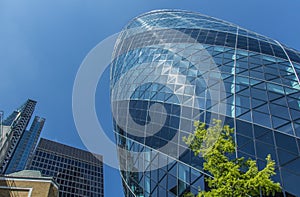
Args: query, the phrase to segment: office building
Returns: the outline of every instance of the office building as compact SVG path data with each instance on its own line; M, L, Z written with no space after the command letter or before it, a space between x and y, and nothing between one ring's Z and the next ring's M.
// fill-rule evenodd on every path
M1 127L1 136L0 165L0 170L2 174L11 173L17 170L21 170L25 169L27 159L33 151L40 134L42 128L45 120L36 116L33 122L29 131L25 131L29 123L33 113L36 105L36 101L28 99L20 108L16 110L3 121Z
M45 139L41 138L36 149L31 161L28 166L28 169L40 171L42 175L47 176L53 177L59 185L59 196L69 197L79 197L83 196L96 197L104 197L103 184L103 163L102 156L98 155L82 150L62 144Z
M27 162L29 161L33 154L35 146L36 146L38 140L42 129L45 122L45 119L37 116L36 115L31 126L29 130L24 131L23 135L22 135L18 145L16 148L14 155L11 159L7 168L4 174L8 174L19 171L24 170L26 167Z
M203 159L193 154L182 141L182 137L186 136L194 130L193 123L198 120L210 125L213 118L220 119L235 129L234 135L237 145L236 156L256 159L260 170L266 165L265 159L268 153L276 163L276 176L272 177L274 181L280 182L282 189L282 196L300 196L299 184L300 180L300 88L299 84L300 56L299 52L277 41L225 21L193 12L174 10L159 10L143 14L129 22L120 34L115 46L111 70L111 101L116 139L120 152L120 169L126 196L151 196L168 197L179 196L188 191L196 194L199 189L208 189L204 179L208 175L203 169Z

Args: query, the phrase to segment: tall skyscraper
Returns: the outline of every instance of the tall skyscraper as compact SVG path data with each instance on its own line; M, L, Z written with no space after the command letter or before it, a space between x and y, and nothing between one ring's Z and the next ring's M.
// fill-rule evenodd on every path
M31 127L30 131L25 131L28 125L34 111L36 105L36 101L28 99L20 108L16 110L9 116L3 121L2 125L0 159L0 169L1 173L10 173L14 172L14 170L21 170L25 168L26 161L28 157L33 150L39 137L42 128L45 120L38 117L35 118ZM9 168L8 172L5 171L10 167Z
M34 119L32 124L29 130L24 131L22 135L18 145L16 148L14 155L11 159L5 172L5 174L8 174L19 171L24 170L28 161L29 161L33 154L36 145L40 135L42 129L46 119L36 116Z
M65 145L45 139L41 138L39 143L36 149L32 160L29 164L28 168L31 170L37 170L41 172L43 176L49 176L53 177L58 182L59 186L59 195L66 197L79 197L83 196L96 197L104 197L103 176L103 158L99 155L93 154L89 152Z
M203 158L194 155L182 141L182 137L188 135L194 130L193 123L198 120L211 125L212 119L220 119L235 129L234 135L237 145L236 156L256 159L260 169L264 167L267 154L271 154L276 163L276 175L273 179L281 183L283 196L300 196L300 94L299 78L300 68L300 53L274 40L225 21L193 12L173 10L159 10L146 13L132 20L120 34L115 46L111 70L111 100L115 133L120 153L120 165L125 194L129 196L147 197L180 196L188 190L196 194L199 188L203 190L208 189L204 179L209 174L203 170Z

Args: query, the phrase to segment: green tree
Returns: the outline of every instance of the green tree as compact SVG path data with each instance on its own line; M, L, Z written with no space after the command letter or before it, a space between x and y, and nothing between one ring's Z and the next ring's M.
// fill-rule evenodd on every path
M201 155L205 161L203 167L203 169L210 173L212 177L205 178L211 191L200 191L197 196L200 197L204 196L207 197L232 197L249 196L272 195L281 190L280 184L273 181L269 178L277 173L274 172L275 168L275 163L269 154L266 158L266 165L264 169L260 170L258 168L255 160L240 158L235 159L235 143L232 136L234 130L227 125L223 126L221 120L213 120L213 126L206 129L205 123L195 122L195 131L187 137L182 138L184 141L196 155Z

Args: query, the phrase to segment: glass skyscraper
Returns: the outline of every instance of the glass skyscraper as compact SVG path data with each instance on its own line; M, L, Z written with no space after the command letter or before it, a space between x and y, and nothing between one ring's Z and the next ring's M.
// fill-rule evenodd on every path
M40 135L42 129L46 119L36 116L34 119L32 124L29 130L24 131L22 135L18 145L16 148L14 155L11 159L5 172L5 174L8 174L19 171L24 170L28 161L29 161L33 154L36 145Z
M196 119L211 125L212 119L220 119L235 129L234 137L237 144L236 156L255 159L261 169L266 165L265 159L268 153L276 163L276 175L272 178L281 184L283 191L282 196L300 196L299 182L300 182L300 90L299 82L300 64L300 53L274 40L225 21L193 12L174 10L160 10L146 13L132 20L121 32L115 46L111 68L111 100L115 133L119 151L121 174L126 196L169 196L167 197L180 196L188 190L196 194L199 189L209 189L203 178L210 175L202 169L203 159L194 155L182 141L182 137L186 136L194 130L193 124Z
M45 139L41 138L33 156L31 161L29 162L28 169L40 171L42 175L54 177L59 185L59 196L70 197L80 197L84 196L95 197L104 197L103 174L103 160L102 156L98 155L82 150L62 144Z
M20 107L16 110L3 121L2 125L0 147L0 162L1 166L0 170L2 174L6 173L10 173L14 172L18 170L24 170L28 158L33 151L42 129L44 124L45 119L37 117L36 116L31 126L29 131L25 131L29 123L33 113L36 105L36 101L29 99Z

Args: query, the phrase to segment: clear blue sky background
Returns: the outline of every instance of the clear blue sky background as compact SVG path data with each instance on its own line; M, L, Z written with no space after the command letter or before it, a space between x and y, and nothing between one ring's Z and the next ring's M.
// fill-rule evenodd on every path
M72 89L75 76L82 61L87 54L95 45L108 36L120 31L125 24L134 17L145 12L155 9L170 8L190 10L202 13L232 22L248 29L270 37L296 49L300 49L300 11L300 1L290 0L253 0L249 1L237 0L0 0L0 109L5 111L7 115L28 98L36 99L38 103L35 114L46 118L46 124L41 136L47 138L83 149L85 149L77 133L72 116ZM96 98L104 95L107 100L103 103L97 103L98 114L108 132L111 130L111 121L108 115L109 111L108 103L108 74L102 80L97 92ZM119 174L117 171L105 166L105 193L107 197L123 197Z

